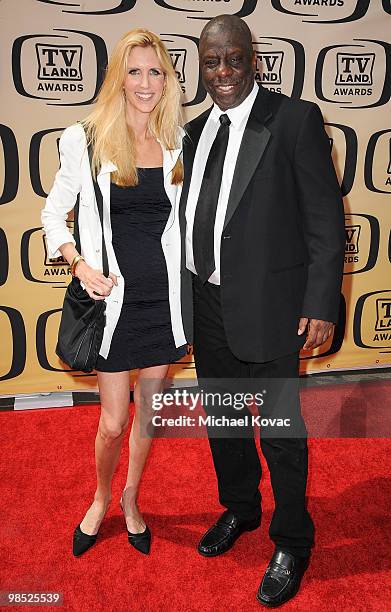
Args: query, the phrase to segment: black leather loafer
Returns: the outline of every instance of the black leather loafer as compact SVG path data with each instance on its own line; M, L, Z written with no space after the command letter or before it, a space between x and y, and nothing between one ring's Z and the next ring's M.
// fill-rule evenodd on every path
M280 606L296 595L300 587L301 580L309 564L309 557L297 557L290 553L276 549L263 577L262 581L257 593L257 600L263 605L267 607L276 607Z
M251 520L241 520L228 510L222 514L218 520L205 534L199 543L198 547L198 551L201 555L209 557L217 556L229 550L240 536L243 532L255 530L260 526L261 520L261 516Z

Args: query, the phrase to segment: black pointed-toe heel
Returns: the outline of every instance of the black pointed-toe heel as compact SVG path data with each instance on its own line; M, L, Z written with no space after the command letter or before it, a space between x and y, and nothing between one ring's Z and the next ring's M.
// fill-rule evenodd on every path
M128 541L135 549L144 554L149 554L151 545L151 532L147 524L144 532L134 534L128 530L126 526L128 537ZM123 512L123 506L120 500L120 505ZM126 523L126 519L124 514L125 521L125 525Z
M92 535L85 534L81 529L79 524L75 529L73 537L73 556L79 556L84 553L96 543L97 538L99 531L96 534Z
M151 545L151 534L150 530L147 525L144 532L135 534L132 533L127 530L128 536L128 541L135 549L144 554L149 554Z

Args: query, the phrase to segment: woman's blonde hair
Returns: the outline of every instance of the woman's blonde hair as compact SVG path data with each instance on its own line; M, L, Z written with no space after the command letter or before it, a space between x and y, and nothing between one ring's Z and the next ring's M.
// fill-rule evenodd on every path
M109 61L104 80L92 111L82 123L86 130L88 142L93 146L92 172L95 178L103 161L112 161L117 167L117 171L112 173L112 181L121 186L132 186L138 184L138 178L136 164L136 145L134 133L126 121L126 101L123 88L128 69L128 55L134 47L153 47L165 75L165 85L161 99L149 116L149 130L161 143L164 148L168 150L178 148L178 125L182 125L181 108L181 89L169 54L161 39L155 34L147 30L138 28L125 33L114 48ZM172 172L172 183L177 184L183 181L183 170L182 163L178 161Z

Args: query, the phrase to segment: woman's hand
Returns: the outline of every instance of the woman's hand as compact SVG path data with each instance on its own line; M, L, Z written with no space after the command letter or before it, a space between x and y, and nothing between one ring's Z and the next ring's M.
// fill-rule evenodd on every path
M91 267L84 261L79 261L76 266L75 274L84 285L89 296L96 300L102 300L110 294L114 285L118 285L117 276L112 273L109 273L109 278L104 276L101 270L96 270Z

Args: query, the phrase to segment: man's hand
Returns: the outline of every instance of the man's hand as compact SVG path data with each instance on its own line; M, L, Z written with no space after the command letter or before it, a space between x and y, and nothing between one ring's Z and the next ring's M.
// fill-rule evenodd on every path
M308 323L307 339L302 349L311 350L316 348L328 340L333 331L334 324L331 322L315 319L301 318L299 324L298 335L303 335Z

